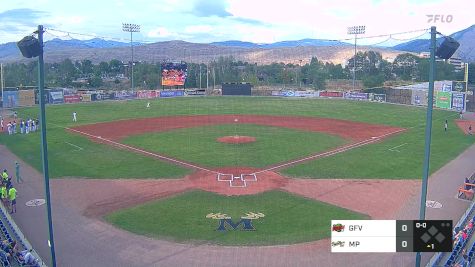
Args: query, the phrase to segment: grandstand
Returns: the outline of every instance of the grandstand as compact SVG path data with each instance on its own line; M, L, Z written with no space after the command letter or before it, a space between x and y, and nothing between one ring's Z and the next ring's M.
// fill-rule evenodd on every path
M19 251L28 250L32 249L31 253L32 253L36 260L34 264L24 265L17 255L13 255L11 260L0 258L0 262L1 266L6 267L12 266L13 267L19 266L40 267L45 267L46 265L32 247L30 243L26 239L22 232L18 228L6 209L0 205L0 238L2 241L7 239L9 243L16 241L20 248Z

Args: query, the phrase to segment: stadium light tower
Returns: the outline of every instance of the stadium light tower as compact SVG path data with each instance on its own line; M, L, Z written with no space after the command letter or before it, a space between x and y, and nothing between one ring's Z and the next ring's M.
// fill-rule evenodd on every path
M134 90L134 59L133 40L133 32L140 32L140 28L141 26L137 24L126 23L122 23L122 30L126 32L130 32L130 36L131 52L131 58L132 56L131 65L131 89Z
M355 90L356 84L355 86L356 78L356 64L357 46L357 38L358 34L364 34L365 32L365 26L351 26L353 27L348 27L348 34L353 35L355 36L354 49L354 57L353 76L353 90Z

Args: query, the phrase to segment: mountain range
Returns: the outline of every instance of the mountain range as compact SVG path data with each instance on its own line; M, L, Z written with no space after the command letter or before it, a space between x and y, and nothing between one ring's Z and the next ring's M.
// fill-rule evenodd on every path
M170 60L174 61L201 62L207 62L222 56L232 56L238 60L261 64L268 64L274 62L305 64L314 56L323 61L338 64L345 64L348 59L352 57L354 52L352 44L338 41L315 39L303 39L292 41L284 41L266 44L262 44L235 40L209 43L193 43L182 41L167 41L148 44L134 43L134 60L140 61L157 62ZM55 39L45 42L45 62L57 62L69 58L74 61L88 59L95 63L117 59L124 61L129 61L131 56L130 43L95 38L88 40L71 39L67 40ZM430 40L414 40L391 47L358 46L358 51L374 50L380 52L386 60L392 60L399 54L407 52L418 53L428 50ZM459 41L461 45L457 52L458 56L468 62L475 62L475 24L450 36ZM29 60L22 57L15 42L0 44L0 62L23 62Z
M475 24L465 29L452 34L450 36L459 42L460 46L455 55L467 62L475 62ZM411 41L394 46L393 49L410 52L418 53L426 51L429 51L430 40L424 39L417 39ZM437 40L437 44L439 45L443 42L443 37L439 37Z

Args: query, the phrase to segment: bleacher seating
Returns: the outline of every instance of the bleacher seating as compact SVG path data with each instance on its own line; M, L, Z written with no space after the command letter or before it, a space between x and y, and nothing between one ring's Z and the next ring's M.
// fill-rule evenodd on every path
M2 240L7 240L11 243L14 239L19 244L21 249L30 249L26 244L24 240L12 225L6 214L3 209L0 209L0 236ZM14 261L12 262L4 261L0 261L3 267L16 266L40 267L39 262L32 265L23 265L19 258L15 254L13 257Z
M455 244L452 252L448 253L436 253L431 261L430 261L428 266L435 267L446 266L448 267L453 265L461 255L461 253L473 235L475 231L475 224L470 231L471 232L467 232L467 239L463 242L460 241ZM475 201L471 205L464 215L456 225L455 229L456 228L464 229L468 222L474 217L475 209ZM467 255L472 250L472 258L475 257L475 251L474 244L472 244L469 250L466 251Z

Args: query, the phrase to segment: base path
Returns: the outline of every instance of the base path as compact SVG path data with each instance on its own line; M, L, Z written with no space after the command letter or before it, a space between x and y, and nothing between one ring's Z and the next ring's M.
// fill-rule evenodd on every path
M287 128L331 134L355 141L365 140L375 136L380 136L403 130L402 128L381 125L334 119L309 117L272 116L264 115L197 115L195 116L184 116L162 117L125 120L109 122L78 126L71 128L79 132L86 133L93 136L99 136L103 138L115 141L119 141L128 136L152 132L162 132L176 129L225 124L252 124Z

